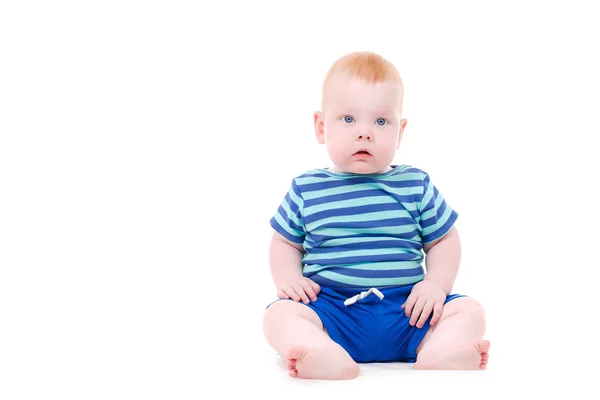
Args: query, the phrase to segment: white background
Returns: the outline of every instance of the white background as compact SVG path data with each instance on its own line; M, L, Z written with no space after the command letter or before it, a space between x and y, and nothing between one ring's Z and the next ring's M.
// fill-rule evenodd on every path
M597 375L598 179L597 149L599 100L598 25L592 2L315 2L216 2L210 6L178 1L12 2L0 4L0 399L41 398L205 398L210 389L218 399L226 393L261 393L261 398L351 397L366 396L471 398L553 393L573 395L598 388L589 378ZM408 370L373 369L353 382L310 382L288 379L262 335L262 314L275 295L268 268L269 220L287 191L291 178L311 168L329 166L324 149L315 141L311 115L320 106L320 85L329 66L338 57L356 50L376 51L397 65L405 84L404 117L409 120L396 161L424 169L460 216L457 224L463 244L463 263L454 291L476 297L487 309L491 357L485 373L418 373Z

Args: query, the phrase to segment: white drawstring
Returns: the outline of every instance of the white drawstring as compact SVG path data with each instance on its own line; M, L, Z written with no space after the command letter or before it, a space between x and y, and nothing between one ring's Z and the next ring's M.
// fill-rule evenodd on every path
M376 288L372 288L367 291L363 292L345 300L344 305L346 306L351 305L355 303L360 299L363 299L372 293L374 293L380 298L378 299L383 299L384 295L377 289Z

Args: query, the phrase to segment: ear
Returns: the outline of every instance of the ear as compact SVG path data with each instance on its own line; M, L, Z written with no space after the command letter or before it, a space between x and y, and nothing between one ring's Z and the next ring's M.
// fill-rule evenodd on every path
M404 131L405 127L407 123L407 119L406 118L402 118L400 122L400 129L397 146L397 149L399 149L400 144Z
M316 137L319 144L323 144L325 143L324 134L324 122L323 113L318 111L314 113L314 122Z

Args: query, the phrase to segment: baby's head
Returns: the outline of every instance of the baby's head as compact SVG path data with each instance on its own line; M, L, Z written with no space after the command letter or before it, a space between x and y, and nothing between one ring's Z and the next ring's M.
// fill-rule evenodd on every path
M365 174L374 174L388 171L398 148L406 120L402 118L403 85L400 75L392 63L377 54L369 52L357 52L342 57L335 62L328 72L323 84L322 110L314 113L315 130L318 142L326 145L327 151L334 165L332 171Z

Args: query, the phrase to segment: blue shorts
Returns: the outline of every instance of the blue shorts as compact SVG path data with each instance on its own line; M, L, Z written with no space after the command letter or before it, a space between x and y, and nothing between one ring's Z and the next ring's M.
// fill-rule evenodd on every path
M365 290L322 287L317 296L317 301L306 305L316 312L332 340L339 344L347 351L354 361L359 363L378 362L403 362L414 363L417 357L416 350L430 326L431 314L422 328L418 328L409 324L410 318L406 316L404 310L401 306L407 299L414 285L386 288L378 289L385 296L381 300L374 292L353 304L346 306L343 302ZM449 294L446 299L444 304L463 295Z

